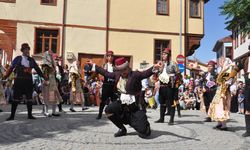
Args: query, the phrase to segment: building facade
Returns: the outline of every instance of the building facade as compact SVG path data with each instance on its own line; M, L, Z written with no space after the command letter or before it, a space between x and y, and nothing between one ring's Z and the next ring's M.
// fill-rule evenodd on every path
M233 44L232 46L233 39L231 35L230 35L228 36L227 36L217 41L213 49L213 52L216 52L216 56L217 64L219 63L219 59L222 57L226 57L231 59L232 61L234 56L232 55L234 54L233 51Z
M6 52L8 61L21 52L19 51L21 43L26 42L32 47L31 55L39 61L43 52L50 49L61 57L64 63L71 63L74 58L80 60L82 67L89 57L98 64L103 64L103 54L108 50L113 50L116 56L123 56L130 60L132 69L139 69L145 63L151 65L156 61L161 59L161 50L169 46L172 50L172 59L176 62L176 57L179 53L185 56L191 56L200 45L200 41L204 35L204 5L208 0L128 0L53 0L0 0L0 47Z
M238 30L233 30L232 34L233 36L233 55L234 53L233 57L234 61L235 61L239 60L247 55L249 55L250 51L250 33L245 35L242 33L241 35ZM238 78L243 81L244 81L244 76L243 78L244 72L242 69L238 75Z

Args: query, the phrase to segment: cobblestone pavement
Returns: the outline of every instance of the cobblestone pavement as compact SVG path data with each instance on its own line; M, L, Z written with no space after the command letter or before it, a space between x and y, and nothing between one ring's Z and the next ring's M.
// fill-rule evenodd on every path
M205 123L202 120L204 119L205 115L199 111L192 110L188 111L182 111L182 117L180 118L176 117L175 126L168 126L167 122L170 116L166 116L166 123L160 124L156 124L153 122L159 118L159 110L148 110L149 121L151 122L152 134L149 139L141 139L131 127L127 126L128 131L128 135L123 137L115 138L113 135L118 129L109 121L104 117L100 120L96 120L98 108L96 107L92 107L84 112L80 111L80 107L75 109L79 111L74 113L68 111L69 107L64 105L64 109L68 112L58 117L45 118L41 113L41 106L35 106L33 111L38 120L27 120L26 105L19 105L17 114L15 120L7 122L5 120L9 115L10 105L5 108L5 112L0 113L0 150L6 149L11 150L15 149L34 150L52 149L57 150L75 150L82 149L90 150L105 149L109 150L124 149L136 150L145 149L159 149L163 150L170 149L174 150L179 149L191 150L192 149L207 150L211 149L216 150L224 149L231 150L239 149L245 150L250 149L250 138L242 138L241 134L245 131L244 116L239 114L232 114L231 119L228 124L229 128L229 131L218 131L211 128L217 124L215 122Z

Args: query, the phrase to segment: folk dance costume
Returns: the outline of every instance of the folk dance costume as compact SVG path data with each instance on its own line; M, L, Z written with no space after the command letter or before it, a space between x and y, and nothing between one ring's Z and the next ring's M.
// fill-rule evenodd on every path
M201 84L203 88L203 97L200 108L201 108L202 112L204 109L207 114L209 109L210 104L215 96L217 87L216 82L217 75L214 70L215 66L215 62L213 61L209 61L207 65L209 69L209 71L204 74L203 74L201 82ZM211 118L209 117L208 117L203 121L207 122L211 122Z
M230 110L231 99L231 95L229 89L232 80L228 78L233 66L232 62L229 58L225 58L225 60L221 60L225 62L223 62L222 69L218 75L217 79L216 81L218 85L217 88L216 93L210 105L208 113L209 117L213 120L211 121L217 121L218 123L218 125L214 127L215 129L226 130L227 130L226 123L226 122L229 118Z
M13 89L13 95L14 99L12 103L11 111L11 115L10 116L7 120L13 120L15 115L16 110L19 102L23 99L25 98L27 101L28 119L36 119L36 118L32 116L32 101L33 85L32 74L31 72L32 68L35 69L39 76L44 77L42 72L33 58L29 57L29 52L30 48L28 44L24 43L25 44L22 44L21 50L24 54L20 56L17 56L12 62L10 67L6 72L6 73L3 78L4 79L8 78L8 76L12 73L13 69L15 74Z
M128 124L132 127L138 132L140 137L145 138L151 134L150 125L147 119L146 112L145 110L140 110L139 105L139 100L142 86L140 81L149 77L154 74L152 67L147 70L142 72L136 71L132 71L129 67L129 63L123 57L115 60L116 72L111 73L104 69L93 64L92 70L97 72L104 76L115 80L117 89L120 94L119 100L113 102L106 107L105 112L109 120L111 120L120 130L113 136L117 137L126 135L127 131L124 124Z
M239 72L242 68L244 70L245 86L244 92L245 100L244 99L245 114L246 132L241 136L245 137L249 137L250 135L250 60L250 56L248 55L243 58L239 60L237 64L230 74L229 77L230 78L232 78L236 76L238 71Z
M175 124L174 123L175 109L174 101L177 100L178 100L178 90L181 77L181 75L178 66L175 62L169 60L171 51L169 48L165 48L162 53L168 57L166 60L163 60L164 66L163 64L163 68L161 68L161 71L159 76L160 86L159 92L160 108L160 119L154 122L157 123L162 123L165 121L164 120L166 109L167 108L170 115L170 120L168 124L171 125Z
M2 81L0 84L0 105L6 105L6 101L5 96L4 88L2 84ZM5 71L2 65L0 65L0 79L4 78L3 77L4 71ZM1 112L2 112L1 108L0 111Z
M51 115L48 111L48 107L51 106L52 108L52 116L60 116L56 111L57 103L58 105L61 101L62 103L62 99L59 92L58 87L56 80L56 73L54 60L53 60L52 56L49 51L47 51L44 53L43 60L42 69L45 77L48 79L48 82L45 81L43 85L42 92L44 103L44 115L48 117L51 117Z
M111 99L111 101L115 101L117 98L116 94L115 81L114 79L104 76L104 81L102 86L102 90L101 101L99 108L99 113L96 119L101 119L102 115L105 106L106 104L107 106ZM113 51L108 51L105 56L109 58L105 58L109 61L104 65L104 69L109 72L114 72L114 66L112 62L113 60Z
M81 79L81 72L79 68L78 61L74 61L72 65L69 70L70 77L69 80L70 85L71 83L70 100L70 105L71 103L70 111L73 112L77 112L74 110L74 106L75 104L79 105L82 105L82 111L87 110L85 109L89 109L84 106L85 100L84 98L82 86Z

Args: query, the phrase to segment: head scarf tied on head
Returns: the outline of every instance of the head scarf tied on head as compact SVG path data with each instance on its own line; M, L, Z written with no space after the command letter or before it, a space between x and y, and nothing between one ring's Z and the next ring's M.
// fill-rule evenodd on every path
M71 73L79 74L79 69L77 63L77 61L74 61L71 65L69 71L69 73L73 74Z
M49 53L49 51L46 51L44 54L42 61L42 65L48 65L49 67L53 67L54 66L54 62L52 57Z

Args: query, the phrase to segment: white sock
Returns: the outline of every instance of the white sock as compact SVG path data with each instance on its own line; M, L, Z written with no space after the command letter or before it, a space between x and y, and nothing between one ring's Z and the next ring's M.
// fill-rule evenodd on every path
M56 106L58 105L52 105L52 114L55 114L56 112Z

